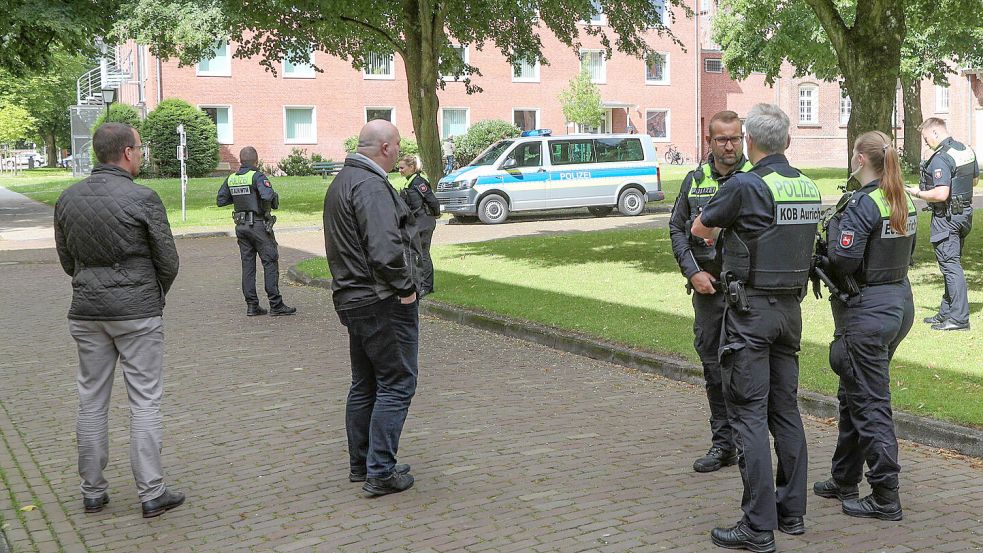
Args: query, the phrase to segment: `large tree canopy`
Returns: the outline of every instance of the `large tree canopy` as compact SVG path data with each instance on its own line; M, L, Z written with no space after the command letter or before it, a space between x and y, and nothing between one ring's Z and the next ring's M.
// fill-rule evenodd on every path
M266 67L275 72L276 63L284 58L306 63L309 49L328 52L360 68L369 54L397 53L403 61L408 83L407 91L415 131L426 171L432 175L442 174L437 123L439 103L435 91L445 85L441 75L458 75L470 93L481 90L470 80L481 68L465 64L450 46L464 43L479 49L496 48L511 64L521 60L536 60L548 64L542 53L542 33L551 32L564 44L576 50L583 34L597 36L609 52L613 49L641 57L651 51L645 40L651 30L675 38L661 18L673 5L688 13L681 0L528 0L351 0L343 3L326 0L254 0L243 4L242 0L172 1L136 0L133 13L136 20L128 34L154 44L158 52L175 55L188 64L208 53L210 41L219 36L233 37L238 42L237 57L258 56ZM224 20L208 19L217 25L193 32L190 40L161 27L161 23L196 10L214 10L223 15ZM585 26L599 6L607 16L607 26ZM195 27L183 24L182 30Z

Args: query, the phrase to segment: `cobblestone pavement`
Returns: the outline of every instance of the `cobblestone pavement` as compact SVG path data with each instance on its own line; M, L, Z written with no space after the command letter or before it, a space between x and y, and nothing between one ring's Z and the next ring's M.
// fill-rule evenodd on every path
M700 476L690 465L708 447L705 398L701 389L439 320L423 320L420 383L403 436L400 461L412 463L417 486L404 493L369 500L348 480L343 410L349 379L347 339L325 290L284 285L285 300L301 309L298 317L246 319L238 287L238 252L232 238L180 239L181 269L166 310L165 468L168 484L188 494L187 504L156 519L142 520L128 462L128 417L123 389L118 376L111 417L110 503L101 514L83 514L75 465L75 351L65 318L71 287L51 250L0 251L0 470L0 512L15 551L390 551L546 552L711 551L709 529L739 519L740 481L736 467ZM904 522L859 521L842 515L835 501L810 497L804 536L777 535L780 552L887 552L983 550L983 480L978 462L906 444L902 445ZM812 481L826 478L836 429L825 421L807 421ZM283 268L309 254L283 248Z

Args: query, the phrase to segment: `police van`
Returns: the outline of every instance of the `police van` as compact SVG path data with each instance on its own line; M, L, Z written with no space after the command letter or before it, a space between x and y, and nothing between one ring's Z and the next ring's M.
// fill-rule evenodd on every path
M664 200L658 161L650 136L634 134L577 135L554 137L546 129L525 132L518 138L501 140L487 148L468 165L442 178L437 184L436 195L443 211L462 221L473 220L476 216L482 223L495 224L505 222L511 212L585 207L595 216L602 217L617 209L627 217L642 214L646 201Z

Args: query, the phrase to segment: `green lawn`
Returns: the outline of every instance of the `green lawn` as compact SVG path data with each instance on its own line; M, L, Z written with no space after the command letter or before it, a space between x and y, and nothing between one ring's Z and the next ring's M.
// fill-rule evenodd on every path
M671 251L666 229L631 229L540 237L527 237L433 248L434 263L437 268L435 299L583 333L646 350L664 353L699 362L692 346L692 307ZM980 400L983 382L983 262L981 233L973 233L966 244L963 263L969 281L973 331L939 334L920 321L935 310L944 287L929 243L920 239L915 266L911 274L916 306L916 324L898 350L892 368L892 391L894 406L908 412L983 427L983 404ZM828 368L827 356L833 328L827 299L817 300L810 294L803 302L803 332L800 387L835 396L836 377ZM328 275L323 258L305 261L300 268L324 278ZM921 214L920 236L927 236L927 213Z

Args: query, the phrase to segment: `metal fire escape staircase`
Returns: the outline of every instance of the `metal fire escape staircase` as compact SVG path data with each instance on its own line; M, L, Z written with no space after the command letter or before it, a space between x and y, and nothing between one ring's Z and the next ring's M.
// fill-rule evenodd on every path
M100 60L100 65L88 71L77 80L77 105L104 105L102 89L116 89L118 92L122 85L131 79L132 73L132 61L129 54L124 58L120 58L114 48L106 48Z

